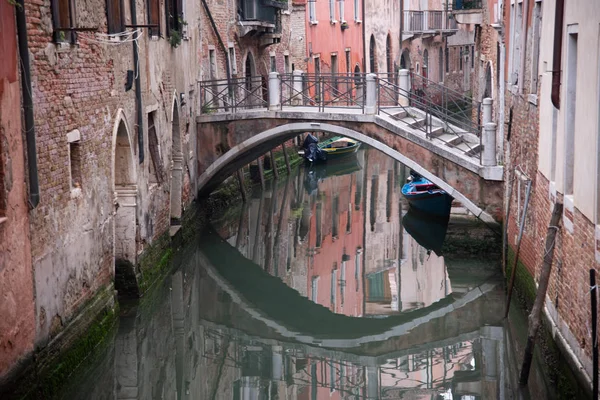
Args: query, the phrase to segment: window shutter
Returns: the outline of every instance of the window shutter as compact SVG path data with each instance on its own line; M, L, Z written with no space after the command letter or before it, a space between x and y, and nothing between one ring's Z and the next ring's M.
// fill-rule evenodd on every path
M159 2L158 0L148 0L148 23L151 25L160 25L159 14L160 16ZM158 26L149 29L150 35L156 36L160 34L160 27Z
M183 17L183 11L182 0L175 0L176 11L175 18L175 29L181 32L183 27L180 21Z
M166 26L166 32L167 36L170 36L170 33L173 28L174 30L174 13L175 13L173 0L165 0L165 4Z
M71 19L70 0L53 0L51 3L52 14L53 20L53 26L55 29L53 33L55 43L56 42L68 42L72 41L73 36L71 31L58 30L55 28L68 28L72 27Z
M123 7L122 0L107 0L107 17L108 33L110 34L119 33L124 31L123 16Z

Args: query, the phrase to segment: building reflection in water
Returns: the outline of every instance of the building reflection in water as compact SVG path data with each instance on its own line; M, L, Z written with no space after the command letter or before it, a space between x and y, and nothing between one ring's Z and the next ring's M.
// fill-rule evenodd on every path
M402 228L402 217L408 212L408 206L401 194L401 188L409 173L404 166L379 151L368 149L359 151L356 156L330 164L303 168L292 178L256 195L243 211L239 222L218 224L220 233L246 257L281 279L304 296L334 312L351 316L380 316L399 313L429 306L453 292L443 258L423 247ZM441 227L443 236L446 227Z
M502 327L476 325L471 331L453 329L440 333L438 326L448 326L442 311L422 332L434 332L436 339L403 346L404 337L389 339L384 346L331 349L294 340L256 318L256 314L242 306L203 266L201 250L193 246L182 254L181 266L147 304L121 320L114 348L89 381L64 398L76 398L83 393L88 398L144 399L148 398L265 400L272 399L503 399L504 375L501 356L504 352ZM402 228L402 218L408 211L400 192L407 173L404 167L375 150L364 150L347 162L310 169L300 168L296 175L257 194L242 208L241 213L214 223L219 235L244 256L307 298L335 313L356 317L381 317L427 307L452 294L452 287L443 258L423 247ZM483 315L491 309L488 295L474 300L476 313ZM482 281L472 282L466 277L468 287L476 287ZM461 327L460 322L452 320L449 325Z

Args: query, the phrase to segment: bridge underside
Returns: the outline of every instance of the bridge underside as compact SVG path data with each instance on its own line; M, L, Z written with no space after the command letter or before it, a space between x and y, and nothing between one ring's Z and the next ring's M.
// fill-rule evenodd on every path
M238 169L252 161L261 153L297 135L308 131L333 133L351 137L373 146L418 172L445 190L472 212L486 222L499 222L503 219L502 206L503 185L502 178L502 167L485 167L480 165L479 159L461 154L449 147L432 142L422 131L400 125L390 117L342 112L277 111L249 110L235 114L213 114L200 116L197 121L198 127L197 153L201 175L198 184L200 194L206 194Z

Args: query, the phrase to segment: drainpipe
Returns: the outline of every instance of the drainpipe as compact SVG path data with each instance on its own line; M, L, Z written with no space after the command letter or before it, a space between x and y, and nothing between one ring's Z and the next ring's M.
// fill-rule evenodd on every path
M136 31L133 38L133 55L134 71L135 83L136 105L137 132L138 140L138 145L139 163L142 164L144 160L144 141L143 118L142 108L141 85L141 81L139 65L139 49L137 40L139 35ZM136 0L130 0L131 18L131 23L135 28L137 25L136 4Z
M555 19L555 24L553 50L552 79L552 85L551 96L552 104L558 109L560 109L560 97L561 75L562 44L564 9L564 0L556 0Z
M39 189L37 159L35 129L33 106L31 78L29 54L24 0L17 0L16 15L16 19L18 38L18 43L19 53L21 61L20 65L21 77L21 88L23 103L24 124L26 135L26 141L29 181L29 203L31 208L36 208L39 203L40 198Z
M226 73L228 85L231 91L231 88L230 83L231 85L230 63L228 51L224 44L224 43L220 35L217 27L211 12L206 1L207 0L202 0L202 3L205 9L210 22L213 29L217 38L217 40L225 56L226 68Z

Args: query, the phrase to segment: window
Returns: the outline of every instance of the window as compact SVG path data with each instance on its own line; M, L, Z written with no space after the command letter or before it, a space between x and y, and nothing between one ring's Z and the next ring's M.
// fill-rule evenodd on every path
M114 34L122 32L125 30L125 24L124 13L123 0L107 0L107 16L108 34Z
M360 21L360 13L359 0L354 0L354 20L356 21Z
M346 49L345 52L345 59L346 71L349 75L351 72L351 51L350 49Z
M533 12L533 46L532 51L531 74L531 82L530 93L537 94L538 79L538 75L540 47L541 14L541 1L536 1Z
M315 69L315 73L316 75L320 75L321 71L320 64L320 58L319 56L315 56L314 59Z
M375 35L371 35L370 42L370 48L369 46L370 52L370 59L369 57L370 63L369 62L370 67L370 73L374 73L377 72L377 65L376 44L374 36Z
M333 197L332 202L332 236L334 239L339 237L339 198L337 195Z
M164 171L162 163L156 129L155 118L156 120L156 111L148 113L148 131L149 147L151 158L150 168L151 170L150 178L152 183L162 183L164 180Z
M74 1L70 0L52 0L51 4L53 21L54 35L54 41L58 43L73 43L75 39L75 34L71 31L58 29L61 28L73 28Z
M79 130L75 130L67 133L67 140L69 147L69 156L70 178L70 184L71 190L80 189L82 185L82 160L80 142L81 136Z
M308 3L309 17L309 21L312 23L317 23L316 14L316 0L309 0Z
M148 0L147 9L148 7L148 25L158 25L155 27L149 27L149 36L160 36L160 5L159 0Z
M182 0L165 0L165 8L166 24L166 28L167 36L171 36L171 31L181 31L182 15Z
M334 0L329 0L330 22L336 22L335 19L335 4Z
M270 58L270 72L275 72L277 71L276 64L276 59L275 55L271 55Z
M522 3L520 3L511 5L511 38L510 42L511 48L509 56L509 84L515 85L518 83L520 64L521 38L522 20Z
M215 50L213 49L209 49L209 61L210 65L209 66L210 80L214 80L217 79L216 74L216 61Z
M566 99L565 103L566 107L565 130L566 134L565 143L565 172L564 176L565 182L564 192L565 196L573 194L574 182L574 165L575 159L574 155L575 147L575 125L576 121L575 117L576 103L577 98L576 94L577 72L578 42L578 34L576 33L577 25L570 25L567 40L567 54L566 77Z
M338 63L337 54L332 54L331 57L331 64L332 84L333 87L337 92L338 88L338 81L337 77L338 71Z
M290 71L289 56L288 55L284 55L284 73L289 75Z
M339 18L340 22L346 22L345 17L345 13L344 0L338 0L339 10Z
M319 278L318 276L314 276L312 277L311 286L311 301L314 301L312 302L317 303L318 299L318 282Z
M474 67L474 58L475 60L474 54L474 50L475 46L473 44L471 47L471 68L473 71ZM497 60L499 60L499 57L497 57Z
M463 61L462 46L461 46L457 48L458 52L459 62L459 70L462 71L463 69Z
M236 57L235 48L232 44L230 44L228 49L228 53L230 69L230 74L234 75L238 73L237 68L237 61Z

